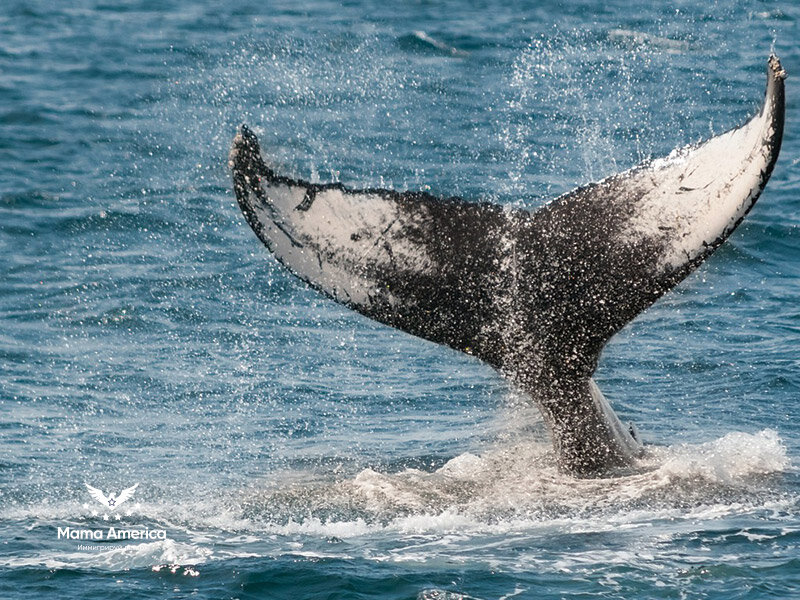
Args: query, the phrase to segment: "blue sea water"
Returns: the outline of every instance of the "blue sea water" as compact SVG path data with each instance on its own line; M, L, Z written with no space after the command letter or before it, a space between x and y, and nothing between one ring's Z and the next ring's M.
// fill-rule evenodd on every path
M796 77L800 76L800 4L788 1L426 2L203 2L151 0L3 1L0 17L0 598L481 598L790 598L800 596L800 174ZM256 239L237 209L225 161L236 127L245 121L259 133L265 153L286 173L317 181L429 191L533 208L573 187L738 125L758 109L770 50L779 54L787 71L787 135L771 182L745 223L701 269L610 341L595 378L624 420L634 422L652 452L640 472L620 478L580 480L558 472L537 411L485 364L374 323L317 295L281 268ZM85 484L113 494L138 484L130 499L112 511L93 500ZM153 539L108 539L108 528L148 531ZM103 540L69 539L66 530L103 533Z

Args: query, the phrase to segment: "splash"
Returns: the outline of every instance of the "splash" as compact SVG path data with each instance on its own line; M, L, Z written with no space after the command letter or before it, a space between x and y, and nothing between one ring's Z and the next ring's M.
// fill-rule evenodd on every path
M670 92L663 76L653 79L662 58L658 50L644 44L619 45L613 36L601 39L576 31L567 31L551 36L533 39L514 61L508 83L510 96L506 103L507 123L499 133L510 159L509 186L518 193L523 193L530 184L526 173L533 171L546 174L551 180L564 182L552 191L561 192L586 181L596 180L649 157L658 132L650 133L652 116L658 110L646 100L646 90L654 86L660 87L660 95ZM536 143L535 136L541 136L540 120L556 133L557 147L548 148ZM570 107L570 114L564 113L563 107Z
M105 544L87 549L56 547L17 557L7 557L0 564L15 568L43 566L50 569L80 568L107 570L150 568L154 571L195 577L205 564L237 558L290 556L305 560L366 558L378 562L425 562L432 557L446 555L456 560L474 560L475 552L501 555L520 544L532 547L523 559L530 569L543 562L536 556L536 546L553 535L620 534L642 530L647 535L631 534L638 543L652 543L650 531L660 523L669 532L695 530L698 521L757 518L765 512L773 515L795 511L799 499L783 491L780 477L791 468L784 444L776 432L766 430L752 434L737 432L709 442L653 449L635 473L607 479L576 479L557 471L549 444L542 442L502 443L478 453L463 453L431 472L411 467L394 472L368 467L351 476L332 479L308 472L276 476L268 485L254 484L250 489L178 503L152 503L141 506L141 519L168 529L168 540L136 544ZM75 512L76 506L32 506L4 516L45 529ZM587 556L564 559L571 569L582 566ZM747 531L741 535L765 535L759 530Z
M780 475L791 468L785 446L776 431L766 430L752 434L737 432L709 442L652 449L634 472L614 478L576 479L558 471L549 445L541 441L499 445L481 454L463 453L432 472L409 468L392 474L368 467L351 478L332 482L295 483L287 487L243 500L248 517L276 533L299 533L351 537L385 529L407 533L497 533L557 525L567 530L582 528L605 530L620 523L639 523L662 518L690 518L699 514L725 515L754 510L782 497Z
M732 432L717 440L697 445L681 445L663 449L653 449L653 455L655 460L661 463L656 472L662 477L690 479L696 478L716 484L735 485L757 476L783 472L791 466L785 446L776 431L769 429L754 434Z
M688 60L698 47L694 40L676 34L670 22L656 23L650 32L618 28L602 30L557 30L533 39L515 58L506 81L506 97L500 111L504 118L499 125L498 138L505 148L508 171L504 191L511 195L524 195L534 189L544 196L556 195L589 181L597 180L658 155L664 155L673 147L708 137L707 121L697 113L704 112L710 96L730 84L701 76L701 68ZM684 72L688 69L698 70L692 88L686 88ZM676 55L688 57L679 60Z

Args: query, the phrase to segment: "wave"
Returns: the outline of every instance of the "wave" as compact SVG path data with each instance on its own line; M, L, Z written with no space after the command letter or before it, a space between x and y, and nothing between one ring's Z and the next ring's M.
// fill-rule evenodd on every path
M407 46L411 49L433 51L456 57L465 57L470 56L468 52L449 45L431 36L427 33L421 30L417 30L408 35L402 36L399 40L401 44Z
M683 53L693 48L689 42L627 29L617 28L609 31L608 36L609 40L635 46L647 46L661 50L670 53Z

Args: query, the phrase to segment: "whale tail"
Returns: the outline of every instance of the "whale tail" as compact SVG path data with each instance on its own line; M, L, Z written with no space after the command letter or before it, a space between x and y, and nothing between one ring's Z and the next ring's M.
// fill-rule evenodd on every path
M697 268L732 232L754 204L772 172L783 136L785 72L775 56L769 58L766 96L760 111L741 127L560 196L535 212L414 192L398 192L381 188L351 189L339 183L317 184L278 175L263 161L256 135L244 125L234 140L229 159L238 203L252 229L282 264L321 293L377 321L483 359L523 388L539 405L552 432L560 465L584 476L632 463L642 446L620 422L591 378L605 343L628 322Z

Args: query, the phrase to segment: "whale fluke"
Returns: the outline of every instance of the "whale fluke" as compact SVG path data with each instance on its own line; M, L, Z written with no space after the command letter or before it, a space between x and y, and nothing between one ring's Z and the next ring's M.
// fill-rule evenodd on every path
M384 324L476 356L499 370L537 402L550 428L560 466L582 476L632 464L641 451L641 443L622 425L591 378L605 343L627 323L698 267L732 232L754 204L772 172L781 144L784 119L784 72L777 57L768 60L766 97L760 111L741 127L560 196L534 212L485 203L377 188L351 189L339 183L314 184L276 174L263 160L255 134L244 125L235 137L229 159L237 200L251 228L282 264L300 278L338 302Z

